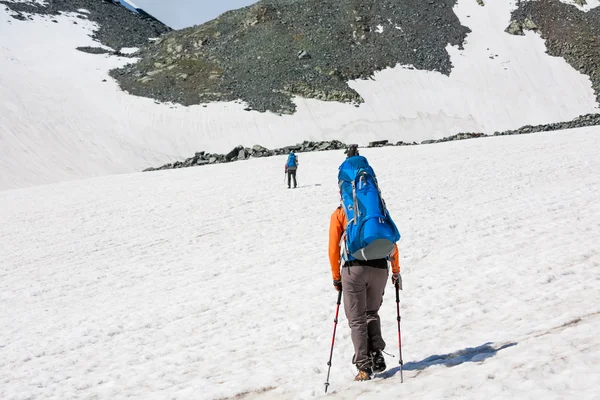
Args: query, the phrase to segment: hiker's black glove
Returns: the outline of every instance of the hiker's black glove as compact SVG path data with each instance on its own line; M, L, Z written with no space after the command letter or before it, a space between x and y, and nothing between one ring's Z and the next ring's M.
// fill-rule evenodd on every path
M393 285L396 286L397 283L399 288L401 291L402 289L402 278L400 274L398 272L397 274L393 274L391 280Z
M341 280L333 280L333 284L336 290L338 291L342 291L342 284Z

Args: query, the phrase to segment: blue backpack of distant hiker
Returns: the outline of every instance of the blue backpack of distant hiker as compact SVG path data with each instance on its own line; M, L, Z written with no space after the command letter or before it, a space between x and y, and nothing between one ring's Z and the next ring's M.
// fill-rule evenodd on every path
M294 153L290 153L288 157L288 159L286 165L289 168L296 168L297 166L297 159L295 154Z
M356 260L370 260L386 258L393 252L396 242L400 240L401 236L386 207L380 191L375 173L365 157L358 155L347 158L339 167L338 180L342 204L347 220L347 225L342 241L343 257L345 261Z

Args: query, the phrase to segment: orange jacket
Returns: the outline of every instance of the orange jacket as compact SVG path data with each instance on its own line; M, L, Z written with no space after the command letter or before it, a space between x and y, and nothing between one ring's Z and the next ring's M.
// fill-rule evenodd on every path
M329 248L328 250L330 263L333 280L341 280L340 249L340 241L347 224L346 216L340 205L331 215L329 233ZM400 271L399 255L397 245L395 245L390 261L393 273L399 273Z

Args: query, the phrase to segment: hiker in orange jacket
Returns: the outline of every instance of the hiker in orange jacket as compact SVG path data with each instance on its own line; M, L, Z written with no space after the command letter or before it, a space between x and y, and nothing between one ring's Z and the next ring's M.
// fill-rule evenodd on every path
M334 288L339 291L344 289L344 309L351 331L351 336L355 352L353 362L359 371L354 380L369 380L374 372L381 372L386 369L385 360L382 353L386 344L382 337L380 319L378 312L383 300L384 291L389 271L388 263L391 264L392 276L391 281L395 285L397 281L402 289L398 249L396 244L391 255L387 258L365 261L357 260L347 261L341 264L341 240L347 225L346 216L343 209L340 205L331 215L329 233L329 247L328 251Z

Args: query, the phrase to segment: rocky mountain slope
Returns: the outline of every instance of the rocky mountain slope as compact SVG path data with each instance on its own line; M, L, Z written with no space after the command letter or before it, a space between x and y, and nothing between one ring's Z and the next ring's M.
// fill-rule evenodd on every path
M123 88L133 94L186 105L242 99L253 110L292 114L296 109L292 96L339 102L362 103L364 98L347 84L349 80L370 78L374 72L399 64L411 66L419 70L436 71L449 75L453 66L445 47L449 44L461 47L470 29L462 25L453 10L457 0L426 1L416 0L401 1L327 0L263 0L252 6L229 12L203 25L171 33L155 45L146 47L141 54L142 61L112 72ZM513 13L513 19L506 32L521 35L527 29L539 32L546 41L549 54L562 57L576 69L592 78L597 96L600 84L598 69L599 52L600 8L587 13L558 0L522 1ZM481 7L486 2L479 0Z
M371 77L375 71L401 64L423 70L436 71L448 75L453 67L446 49L448 44L460 47L470 29L463 27L452 9L457 0L381 0L375 1L353 0L262 0L252 6L229 12L203 25L171 33L155 45L146 47L141 54L141 61L112 73L124 89L134 94L187 105L216 101L244 100L253 110L293 114L295 107L291 100L293 95L330 101L363 103L361 96L346 83L350 80Z

